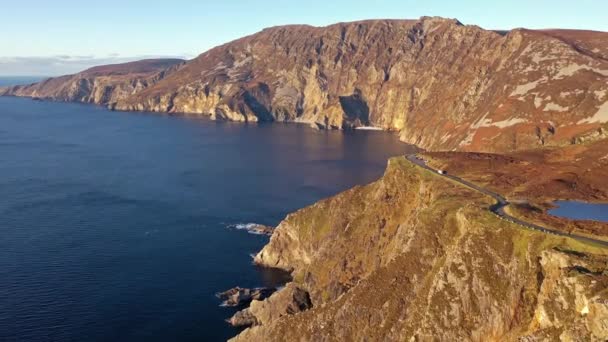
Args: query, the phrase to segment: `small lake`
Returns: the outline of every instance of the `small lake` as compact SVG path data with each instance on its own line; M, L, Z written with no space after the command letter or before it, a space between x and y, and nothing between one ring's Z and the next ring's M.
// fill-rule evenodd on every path
M608 204L598 204L581 202L567 201L559 201L555 203L558 207L549 211L550 214L556 216L563 217L575 220L591 220L603 222L608 222Z

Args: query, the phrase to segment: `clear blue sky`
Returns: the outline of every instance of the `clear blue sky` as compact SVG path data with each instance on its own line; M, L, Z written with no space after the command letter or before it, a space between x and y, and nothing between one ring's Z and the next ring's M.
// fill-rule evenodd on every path
M373 18L416 18L426 15L456 18L466 24L473 24L490 29L508 29L517 27L540 28L572 28L608 31L608 0L506 0L500 1L456 0L387 0L383 1L331 0L284 1L264 0L253 1L235 0L198 1L192 0L152 1L126 0L85 1L67 0L0 0L0 33L0 74L24 74L19 70L7 70L7 63L15 61L16 57L22 58L21 63L33 63L63 56L63 60L83 64L150 56L181 56L192 57L214 46L270 26L298 23L316 25L325 25L337 22ZM54 74L61 71L49 69L48 74ZM44 68L29 74L44 73Z

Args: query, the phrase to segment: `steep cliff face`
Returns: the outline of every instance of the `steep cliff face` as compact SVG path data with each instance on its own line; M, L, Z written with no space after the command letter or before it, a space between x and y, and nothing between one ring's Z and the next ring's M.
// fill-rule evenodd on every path
M454 20L434 18L408 21L369 21L339 24L326 27L292 26L271 28L204 53L172 76L134 96L117 103L117 109L204 113L216 118L244 121L274 120L312 122L321 127L340 128L368 125L399 131L404 141L433 149L490 150L512 150L552 144L567 144L578 136L596 129L608 119L606 104L608 100L608 34L588 32L515 30L504 35L474 26L465 26Z
M608 339L608 275L606 257L601 258L575 253L559 253L546 251L541 254L540 262L542 269L543 279L534 313L534 317L529 328L529 335L531 340L557 340L566 341L589 340L604 341Z
M131 83L116 96L104 97L103 91L93 94L91 82L73 83L64 91L65 79L58 79L44 88L58 88L44 95L52 98L109 103L114 109L204 114L216 119L253 122L260 121L291 121L311 123L318 127L343 129L360 126L375 126L399 132L402 140L430 149L492 151L517 150L540 146L569 144L581 137L588 140L608 118L608 33L561 30L537 31L519 29L504 33L485 30L475 26L466 26L455 20L425 17L418 20L376 20L337 24L325 27L295 26L275 27L207 51L160 80ZM32 96L37 88L7 92L11 94Z
M152 59L134 62L94 67L77 74L48 79L32 85L8 87L0 89L0 95L8 95L30 97L58 101L91 103L101 105L106 105L128 97L146 88L162 79L168 74L176 70L183 60L175 59Z
M391 160L384 176L373 184L353 189L290 215L280 224L270 242L255 258L258 264L292 270L295 279L288 288L298 287L308 292L312 303L312 309L269 319L263 305L256 304L254 314L266 318L257 320L257 325L244 331L235 339L245 341L292 340L310 341L383 340L501 341L525 338L532 340L552 340L561 338L604 341L608 333L607 251L571 240L525 230L516 225L499 220L485 209L491 201L456 184L409 164L403 157Z

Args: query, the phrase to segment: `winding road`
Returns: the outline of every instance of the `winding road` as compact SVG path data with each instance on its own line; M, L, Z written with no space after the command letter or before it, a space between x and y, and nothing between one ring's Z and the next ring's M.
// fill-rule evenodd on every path
M601 245L603 247L608 247L608 241L596 239L580 235L562 232L554 229L543 227L533 223L524 221L514 217L505 212L505 208L511 204L505 197L474 184L461 178L450 174L444 173L443 174L427 165L425 161L414 154L406 155L407 160L422 168L430 171L437 175L450 179L467 187L495 199L496 203L488 208L490 211L499 217L499 218L524 227L544 233L553 235L569 237L579 241Z

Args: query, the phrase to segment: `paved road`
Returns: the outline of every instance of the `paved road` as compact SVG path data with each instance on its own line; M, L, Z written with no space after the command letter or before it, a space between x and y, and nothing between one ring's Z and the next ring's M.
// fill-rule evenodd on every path
M497 202L488 209L500 218L527 228L549 234L561 236L565 236L584 242L588 242L600 245L604 247L608 247L608 241L601 240L574 234L567 233L552 229L540 226L539 225L516 218L506 213L504 208L511 204L508 200L499 194L488 190L451 174L440 174L439 171L428 166L425 161L419 158L414 154L405 156L409 161L420 167L428 170L438 175L452 180L495 199Z

